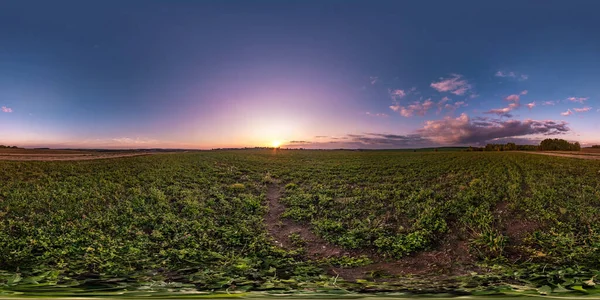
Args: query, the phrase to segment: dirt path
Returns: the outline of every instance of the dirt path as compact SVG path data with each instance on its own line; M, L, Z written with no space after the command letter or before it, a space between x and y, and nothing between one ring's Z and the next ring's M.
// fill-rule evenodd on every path
M523 151L523 153L537 154L542 155L554 156L563 157L576 158L581 159L596 160L600 160L600 155L594 154L587 154L589 153L583 154L569 154L557 152L531 152Z
M287 250L292 250L297 248L290 239L289 236L295 233L299 235L306 244L305 249L307 255L311 258L325 258L335 256L347 255L351 254L340 247L331 244L311 232L307 225L302 225L286 218L281 218L285 210L285 205L280 203L281 192L278 185L273 184L268 187L267 197L269 202L269 210L265 218L267 228L277 245Z
M450 275L464 275L473 270L474 259L470 256L467 243L460 236L457 232L448 232L446 238L438 242L436 249L417 253L398 260L387 258L373 251L348 250L328 242L314 234L310 229L310 225L296 222L282 217L286 207L279 201L281 194L281 187L276 184L270 184L268 188L267 197L269 210L265 217L266 227L275 244L287 250L299 249L299 245L295 245L289 237L293 233L298 234L306 244L303 246L307 258L315 260L327 258L347 256L355 257L366 256L371 259L374 263L361 267L349 268L329 267L328 271L329 275L337 275L346 280L352 280L368 278L374 274L385 276L414 275L426 275L430 278L437 277L444 278Z
M85 160L106 159L113 158L128 157L148 155L152 155L152 153L127 153L105 154L34 154L12 153L0 153L0 161L4 160L17 161L62 161Z

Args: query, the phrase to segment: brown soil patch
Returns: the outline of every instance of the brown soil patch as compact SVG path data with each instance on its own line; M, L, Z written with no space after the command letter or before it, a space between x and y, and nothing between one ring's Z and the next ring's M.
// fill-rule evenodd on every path
M350 268L332 268L329 270L331 275L338 275L346 280L352 280L369 278L377 281L386 280L386 277L393 277L410 275L413 276L426 276L429 278L438 280L454 276L465 275L472 271L478 270L474 265L475 259L470 255L468 243L462 239L460 235L451 231L444 240L442 240L434 250L424 251L399 259L386 259L378 255L370 255L373 263L364 267Z
M535 152L531 151L533 152L523 152L526 153L553 156L575 158L593 160L600 160L600 155L599 155L595 153L582 153L576 154L572 153L556 152Z
M287 250L292 250L296 248L290 240L289 235L296 232L307 243L304 247L307 258L314 259L319 259L345 256L358 257L363 255L369 257L374 263L363 267L349 268L329 267L328 273L334 276L338 275L345 280L368 279L377 280L381 278L403 275L426 275L430 278L444 278L449 276L464 275L475 269L474 264L475 260L469 253L469 248L467 243L459 232L452 230L440 241L434 250L420 252L400 259L390 259L372 251L348 250L330 243L315 235L310 229L309 225L301 224L281 217L286 207L279 202L281 192L278 185L274 184L268 186L267 198L269 205L269 210L265 217L266 225L268 231L272 237L275 244Z
M149 152L103 152L87 151L65 150L52 150L8 149L0 150L0 160L23 161L61 161L84 160L103 159L147 155L154 154Z
M294 233L298 234L306 243L305 250L307 255L311 258L325 258L335 256L349 255L350 253L339 246L333 245L312 233L307 225L302 225L291 220L280 217L285 210L284 205L279 202L281 195L280 187L276 185L270 185L268 188L267 197L269 204L269 210L265 218L267 229L273 238L275 244L287 250L292 250L296 248L288 236Z
M523 251L522 246L525 244L524 239L530 234L544 227L542 223L525 218L525 214L510 208L508 202L503 201L498 203L495 209L495 213L499 227L504 235L508 237L509 242L505 249L506 257L514 261L515 262L529 255Z

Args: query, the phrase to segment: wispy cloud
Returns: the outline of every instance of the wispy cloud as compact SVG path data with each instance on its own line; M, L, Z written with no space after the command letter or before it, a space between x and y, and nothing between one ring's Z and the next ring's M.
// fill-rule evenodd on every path
M375 85L378 82L379 78L375 76L372 76L369 78L371 85Z
M120 138L114 138L110 141L115 142L119 144L134 145L157 144L159 141L154 139L150 139L142 138L137 137L137 138L122 137Z
M573 114L573 112L569 109L566 111L561 113L562 116L569 116Z
M507 107L495 109L492 109L483 113L487 114L495 114L500 116L509 118L513 116L510 112L520 107L520 103L517 101L513 103L510 103Z
M465 112L458 117L454 118L447 117L441 120L437 120L427 121L422 129L418 131L421 136L432 140L440 144L460 144L477 143L481 144L493 139L525 136L538 134L545 135L554 135L566 133L569 129L566 122L527 120L522 121L518 120L508 120L504 121L495 119L482 118L472 121Z
M14 111L10 108L5 106L2 106L1 109L2 112L7 113L11 113Z
M445 104L444 108L450 112L454 112L457 109L461 107L465 107L469 105L464 101L459 101L452 104L448 103L449 104Z
M395 89L393 90L389 90L390 95L394 100L399 99L405 97L407 93L404 90L400 89Z
M507 101L515 102L519 102L520 100L520 95L514 94L508 96L504 99Z
M573 102L583 103L584 102L590 98L588 97L568 97L566 100Z
M524 90L520 92L520 95L527 95L528 94L528 90Z
M439 114L446 104L447 103L451 100L450 98L445 96L439 102L438 100L437 106L438 108L437 113Z
M372 113L367 111L366 114L366 115L374 117L387 117L390 116L384 113Z
M524 74L520 74L516 72L512 72L497 71L495 74L496 78L497 77L507 78L505 77L514 78L523 81L528 79L529 77L528 75Z
M536 106L536 102L534 101L535 102L528 103L526 106L530 109L534 108Z
M472 88L466 79L463 79L462 75L456 74L451 74L451 77L447 78L440 78L440 81L431 83L430 86L439 92L448 92L452 93L456 95L463 95Z
M395 104L388 107L394 111L400 113L400 115L406 117L410 117L414 115L424 116L427 112L427 111L433 107L434 103L431 99L427 99L422 102L416 101L411 104L407 106L402 106L399 104Z
M547 106L552 106L556 105L556 101L546 101L542 103L542 105Z
M593 108L589 107L584 107L582 108L574 108L573 110L578 113L585 112L587 112L591 110Z

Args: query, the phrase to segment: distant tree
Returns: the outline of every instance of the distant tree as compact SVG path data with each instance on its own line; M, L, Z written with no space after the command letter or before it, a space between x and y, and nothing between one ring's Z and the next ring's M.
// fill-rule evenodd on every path
M514 151L518 150L523 151L534 151L538 150L538 146L534 145L518 145L514 143L509 143L505 144L488 144L483 148L478 148L478 150L468 150L471 151Z
M555 138L556 139L546 139L541 142L539 148L543 151L580 151L581 147L579 143L577 142L573 143L569 143L569 142L563 139L559 139Z
M600 148L600 145L592 145L591 148Z

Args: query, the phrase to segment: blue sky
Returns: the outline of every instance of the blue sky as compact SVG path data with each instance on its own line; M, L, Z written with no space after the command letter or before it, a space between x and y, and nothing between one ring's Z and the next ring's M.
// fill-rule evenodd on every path
M24 146L128 148L160 147L200 148L271 145L273 141L300 147L404 148L443 145L472 145L508 141L534 143L546 137L560 137L588 144L600 143L600 90L597 85L600 78L600 20L596 16L600 3L593 1L301 1L27 1L0 1L0 143Z

